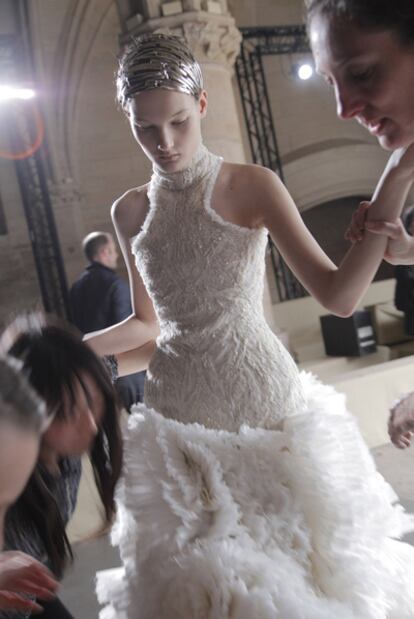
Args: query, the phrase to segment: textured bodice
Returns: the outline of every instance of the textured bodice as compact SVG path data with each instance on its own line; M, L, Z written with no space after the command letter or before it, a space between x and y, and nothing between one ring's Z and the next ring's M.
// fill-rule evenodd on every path
M137 266L152 300L160 323L161 331L147 377L145 395L146 403L165 415L186 422L199 422L212 428L238 429L241 424L273 426L302 403L297 370L290 356L268 327L263 317L262 300L265 262L266 230L241 227L224 220L211 206L211 195L223 160L201 147L189 169L173 174L166 174L155 168L149 188L149 211L141 231L131 242Z

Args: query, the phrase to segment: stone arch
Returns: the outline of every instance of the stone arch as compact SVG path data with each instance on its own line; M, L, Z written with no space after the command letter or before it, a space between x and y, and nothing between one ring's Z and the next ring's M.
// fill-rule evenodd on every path
M356 195L371 195L380 176L388 156L378 145L358 142L333 140L332 143L313 144L310 152L287 163L284 167L287 186L301 211L322 203L344 197Z
M38 43L37 47L42 50L42 55L37 57L37 67L47 95L50 100L47 111L49 125L54 148L54 157L59 176L65 178L76 177L77 168L75 157L73 123L76 118L77 100L85 69L88 65L96 41L107 20L117 14L114 0L70 0L64 3L45 3L41 0L35 0L30 6L30 18L34 40ZM115 56L117 49L117 37L119 29L118 23L113 33L114 41L113 46ZM54 28L50 32L50 23L54 23Z

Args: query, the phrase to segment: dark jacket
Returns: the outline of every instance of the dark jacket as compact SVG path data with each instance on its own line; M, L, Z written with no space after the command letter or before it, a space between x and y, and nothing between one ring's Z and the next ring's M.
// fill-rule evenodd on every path
M44 485L58 505L60 514L65 525L67 524L75 509L76 505L81 474L81 461L79 457L67 457L59 461L60 475L51 475L41 464L37 463L36 470ZM10 506L5 519L5 550L19 550L28 554L46 565L51 569L50 561L42 538L34 523L26 521L16 505ZM27 611L12 611L0 610L0 619L25 619L35 616ZM36 596L30 595L26 597L34 600Z
M395 268L396 283L394 303L397 308L405 314L405 330L407 334L414 335L414 266L408 265L400 265Z
M121 321L132 313L129 287L126 281L119 276L115 271L97 262L92 262L73 284L70 290L70 303L73 322L82 333L103 329Z
M72 321L82 333L86 333L106 328L127 318L132 312L129 286L127 282L118 275L114 270L96 262L92 262L72 285L69 295ZM143 401L145 371L119 378L116 384L118 393L125 407L129 410L132 404Z

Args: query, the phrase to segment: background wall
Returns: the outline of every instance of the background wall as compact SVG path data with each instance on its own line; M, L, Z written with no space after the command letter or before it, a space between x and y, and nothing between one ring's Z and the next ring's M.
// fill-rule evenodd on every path
M68 280L72 281L85 264L79 247L82 237L92 229L112 230L108 211L113 200L127 189L147 181L151 168L133 140L124 116L116 107L114 81L120 27L115 0L33 0L29 3L34 55L49 134L53 173L54 208ZM265 63L274 118L287 184L301 211L316 205L356 195L370 195L387 156L370 136L355 123L338 121L332 95L319 78L304 83L293 80L290 71L292 63L300 59L286 56L282 58L268 57ZM11 312L38 303L39 294L28 234L12 164L0 158L0 193L8 232L0 236L0 291L1 297L0 322ZM238 26L296 24L302 22L302 0L230 0L229 6ZM235 123L243 125L240 109L220 97L220 70L210 70L211 115L206 127L206 141L220 154L224 147L215 128L216 115L226 115L229 132ZM244 154L237 143L228 156L234 160L250 159L246 139ZM0 144L6 140L0 112ZM3 18L0 28L12 30L13 25Z

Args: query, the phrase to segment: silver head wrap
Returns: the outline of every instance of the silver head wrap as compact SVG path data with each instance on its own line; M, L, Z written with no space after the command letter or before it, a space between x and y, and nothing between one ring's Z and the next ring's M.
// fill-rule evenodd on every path
M0 423L7 422L15 427L19 428L26 431L30 431L38 435L46 428L47 420L45 404L40 398L30 384L22 369L22 362L12 357L1 355L0 356Z
M140 92L160 88L178 91L198 97L203 89L203 80L200 66L183 40L178 36L159 33L152 33L133 38L131 43L127 47L121 57L116 79L118 100L122 107L126 107L128 100Z

